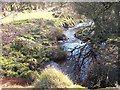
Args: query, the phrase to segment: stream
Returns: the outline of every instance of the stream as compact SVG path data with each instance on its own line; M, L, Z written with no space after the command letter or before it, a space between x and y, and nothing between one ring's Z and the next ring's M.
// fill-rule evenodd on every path
M85 21L87 22L83 22L78 24L73 27L68 29L69 30L67 30L62 33L66 36L67 40L62 43L61 45L63 49L67 52L68 56L68 57L67 61L63 64L61 65L63 68L64 72L67 72L73 81L75 79L74 75L75 76L74 70L75 72L75 67L76 63L75 65L75 59L76 61L79 56L81 51L81 49L79 48L85 47L83 48L87 50L83 50L83 51L80 58L79 58L81 62L82 58L82 55L83 57L85 53L86 54L90 47L87 45L88 44L82 41L76 37L75 38L75 34L80 28L90 26L94 23L93 22L89 20ZM92 58L89 58L89 62L88 62L84 65L86 66L81 68L84 69L84 72L80 72L80 77L82 82L83 81L87 78L87 71L88 65L91 60L90 59ZM79 63L81 63L80 61Z
M61 70L70 77L70 79L74 81L75 79L75 75L74 71L78 72L75 70L75 62L76 58L78 58L81 51L81 50L80 48L84 46L86 46L83 48L87 49L85 51L83 50L84 51L83 56L88 51L90 47L86 44L88 43L85 43L79 39L75 37L75 34L80 28L90 26L93 24L92 21L88 20L85 22L83 22L78 24L71 28L68 28L68 30L64 30L63 33L66 37L67 39L61 42L60 43L60 47L64 49L65 52L67 52L67 59L64 63L60 64L54 63L56 62L52 62L47 66L52 66ZM91 60L90 59L92 58L89 58L89 60L86 64L85 62L85 66L81 68L85 71L84 72L80 72L80 77L82 82L83 81L87 78L87 71L88 65ZM82 58L83 57L79 58L82 59ZM79 63L81 63L80 61Z

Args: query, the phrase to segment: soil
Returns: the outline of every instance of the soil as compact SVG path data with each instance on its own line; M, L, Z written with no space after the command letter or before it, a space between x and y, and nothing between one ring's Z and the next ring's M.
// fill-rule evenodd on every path
M0 86L5 87L13 85L28 86L31 85L31 82L24 79L18 78L0 78Z
M29 33L29 31L31 27L29 26L24 26L19 28L14 26L15 25L6 24L8 25L1 25L1 30L2 28L1 32L2 30L2 44L7 44L12 42L16 37L21 35L24 34Z

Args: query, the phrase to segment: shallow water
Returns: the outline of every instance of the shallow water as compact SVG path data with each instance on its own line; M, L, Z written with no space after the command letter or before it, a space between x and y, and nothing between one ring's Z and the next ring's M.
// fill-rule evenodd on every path
M85 52L86 54L89 49L89 45L88 47L87 43L85 43L79 39L75 37L75 34L80 28L85 27L92 25L92 22L90 21L85 21L87 22L80 23L71 28L68 28L70 29L64 31L63 34L66 36L67 40L66 40L61 43L61 47L67 52L68 56L68 57L67 61L63 64L61 66L62 70L68 74L71 78L71 79L75 79L74 75L75 76L73 72L75 67L75 59L76 61L75 57L76 59L79 55L81 51L80 52L80 48L86 45L87 50L84 51L83 56ZM87 71L88 65L91 60L91 58L89 58L89 60L85 65L87 66L85 66L86 68L83 67L82 69L86 72L83 73L82 71L81 74L80 72L81 80L85 80L85 79L87 76ZM80 59L82 60L82 55Z
M75 37L75 33L80 29L78 28L86 27L92 25L92 21L91 23L88 19L88 21L81 23L78 24L73 27L68 29L69 30L63 31L63 34L66 36L67 40L62 43L62 48L64 48L64 50L68 52L74 50L72 49L78 48L82 46L86 45L86 43L82 43L84 42L79 39ZM81 51L75 50L74 53L76 54L80 52Z
M85 55L89 50L90 47L86 44L88 43L82 43L84 42L79 39L75 37L75 33L81 28L86 26L90 26L92 23L87 21L86 22L80 23L71 28L68 28L70 29L64 31L63 33L66 37L68 39L61 41L63 42L59 42L61 47L62 48L63 48L66 53L67 51L68 58L67 56L67 61L66 59L63 63L59 64L61 63L49 62L51 63L47 66L54 67L61 70L70 77L71 80L76 81L76 73L78 70L76 72L76 61L78 57L80 54L81 50L80 48L84 47L84 51L83 49L82 54L79 61L79 63L80 65L83 57L84 57L84 53ZM84 62L85 64L84 68L83 66L82 69L84 72L80 72L79 74L82 82L83 81L86 79L88 70L88 67L91 60L91 58L88 58L88 60L85 60L88 62Z

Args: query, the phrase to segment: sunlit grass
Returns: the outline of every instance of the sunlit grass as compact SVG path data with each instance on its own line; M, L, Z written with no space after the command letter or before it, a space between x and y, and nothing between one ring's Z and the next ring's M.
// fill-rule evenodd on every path
M35 84L35 88L63 88L73 85L73 82L71 81L67 75L65 75L60 71L54 68L50 68L48 69L48 68L42 71L39 79L38 80Z
M51 21L53 21L57 24L56 25L60 26L65 22L69 24L73 22L75 23L80 21L78 20L67 19L63 17L64 18L56 18L52 16L54 15L51 15L55 12L41 11L32 11L30 12L26 11L23 13L24 12L14 13L6 17L4 17L1 21L1 23L5 23L3 24L7 23L18 22L18 24L21 20L23 22L27 20L28 21L36 19L53 20Z
M9 23L15 21L23 20L30 19L42 19L40 18L51 20L56 19L52 16L53 12L41 11L36 11L32 12L28 13L30 12L21 13L23 12L17 13L15 16L15 13L10 15L11 16L6 17L1 20L2 23Z
M78 88L81 89L88 90L88 89L80 85L74 85L72 79L71 81L67 75L66 75L61 71L52 67L51 68L47 68L41 72L40 79L39 77L38 81L35 82L34 87L37 88L72 88L70 89L74 88Z

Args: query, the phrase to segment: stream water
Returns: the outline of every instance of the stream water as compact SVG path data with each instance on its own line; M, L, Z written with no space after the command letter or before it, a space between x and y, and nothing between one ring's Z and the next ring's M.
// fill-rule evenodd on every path
M68 28L70 29L64 31L63 34L65 35L67 39L61 42L60 44L61 48L63 48L67 54L68 58L67 59L64 63L60 64L54 63L56 62L50 62L52 63L48 65L53 66L56 68L58 68L62 70L65 74L69 75L69 77L73 80L75 80L75 72L74 74L75 68L75 61L76 59L79 55L81 51L80 48L84 46L86 46L83 48L87 50L84 51L84 53L88 53L87 52L89 48L90 47L86 44L88 43L85 43L79 39L75 37L75 34L80 28L90 26L94 23L92 21L88 20L88 21L80 23L71 28ZM92 58L89 58L89 62L88 62L84 65L86 66L81 68L85 71L84 72L80 72L80 77L83 82L86 78L87 76L87 70L88 66L87 68L88 65L91 60L90 59ZM80 60L82 58L81 56Z
M81 49L84 45L85 46L84 49L86 49L84 52L83 54L82 52L83 56L84 56L85 52L86 54L90 47L87 45L88 44L82 41L76 37L75 38L75 33L79 30L81 29L79 28L90 26L93 24L94 24L92 20L86 20L88 21L84 22L78 24L71 28L68 28L70 29L64 31L63 34L66 36L67 40L66 40L61 43L61 47L67 52L68 56L68 57L67 61L63 64L62 63L61 68L63 68L62 70L68 74L69 76L70 74L70 76L74 81L75 77L74 78L75 74L74 76L75 72L74 74L75 67L75 63L76 57L77 59L80 54L81 50L80 47ZM89 58L89 60L84 67L81 68L84 69L84 72L80 72L80 76L82 81L84 81L86 79L87 75L87 71L88 65L91 60L90 59L92 58ZM82 59L82 55L81 58L79 59ZM79 63L81 63L80 61Z
M75 49L73 53L73 55L80 53L81 52L74 48L78 48L85 45L87 43L84 43L79 39L75 37L75 33L80 29L78 28L85 27L92 25L92 21L91 23L89 19L88 21L81 23L78 24L73 27L68 29L69 30L67 30L62 33L66 36L67 40L62 43L62 48L63 46L64 50L69 52L73 50L74 49Z

